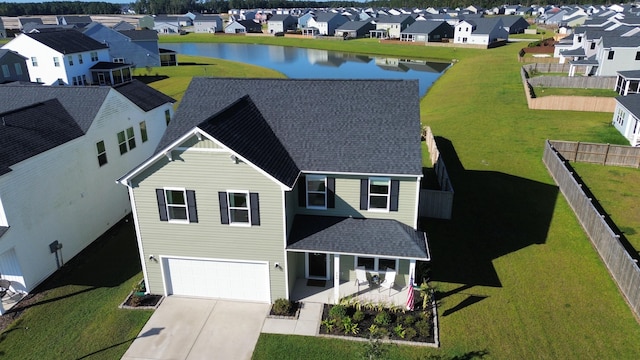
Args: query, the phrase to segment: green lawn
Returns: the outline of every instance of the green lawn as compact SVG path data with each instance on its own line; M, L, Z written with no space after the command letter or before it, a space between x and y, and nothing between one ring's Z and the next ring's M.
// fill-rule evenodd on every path
M640 170L635 168L617 167L583 163L571 163L571 164L593 193L600 203L636 250L640 250L640 224L637 220L640 219L640 204L638 200L638 194L640 194Z
M118 309L118 305L125 299L135 283L142 279L133 221L120 223L105 235L91 245L33 292L39 299L27 307L19 318L0 335L0 357L10 359L117 359L121 357L151 315L151 310L126 310Z

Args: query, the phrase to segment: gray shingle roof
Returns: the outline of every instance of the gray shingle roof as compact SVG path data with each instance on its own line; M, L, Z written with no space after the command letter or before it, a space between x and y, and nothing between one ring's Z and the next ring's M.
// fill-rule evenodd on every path
M373 26L370 21L348 21L338 27L338 30L358 30L368 25L369 25Z
M625 96L619 96L614 99L630 111L636 117L640 118L640 94L632 94Z
M502 23L502 20L499 18L477 18L468 22L472 22L476 26L473 32L475 34L489 34L498 24L498 22Z
M175 103L175 99L172 98L137 80L131 81L115 86L114 89L124 96L145 112L149 111L167 103Z
M629 71L618 71L618 74L628 79L640 79L640 70L633 70Z
M427 243L427 239L425 234L395 220L387 219L363 219L304 215L296 215L293 224L287 247L290 250L344 254L367 255L386 257L397 257L410 258L428 261L430 257Z
M65 30L61 31L23 34L22 36L28 36L37 41L63 54L70 54L90 51L108 48L108 46L93 39L76 30Z
M430 33L440 26L445 26L452 27L445 22L427 21L417 21L412 24L402 31L402 33L407 34L428 34Z
M367 174L422 175L420 143L418 139L420 126L418 80L323 80L194 78L186 92L173 120L169 125L157 148L160 151L204 121L223 110L243 96L248 94L266 122L283 145L301 171L337 172ZM248 137L252 130L246 127L239 129Z
M149 41L158 40L158 33L154 30L121 30L117 31L134 41Z
M640 47L640 36L621 37L615 36L608 36L603 38L603 48L626 47Z

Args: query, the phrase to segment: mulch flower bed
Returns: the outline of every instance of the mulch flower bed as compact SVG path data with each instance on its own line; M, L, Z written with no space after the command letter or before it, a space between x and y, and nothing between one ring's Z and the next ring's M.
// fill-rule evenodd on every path
M296 302L283 299L278 299L271 307L269 317L276 318L293 319L297 319L299 314L299 310L301 306L300 302Z
M391 340L430 343L435 343L433 311L429 310L403 311L399 308L385 309L374 304L361 306L325 305L320 330L322 334L361 338L367 338L374 337ZM343 309L333 309L339 306Z

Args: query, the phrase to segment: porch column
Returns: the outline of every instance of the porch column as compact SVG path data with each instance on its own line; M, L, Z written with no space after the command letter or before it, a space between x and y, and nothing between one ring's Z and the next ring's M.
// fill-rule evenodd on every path
M334 254L334 272L333 276L334 284L334 302L336 305L339 301L340 297L339 289L340 281L340 255L338 254Z
M408 284L409 287L411 287L415 285L416 283L415 272L416 264L416 260L414 259L410 259L409 262L409 274L410 282L412 278L413 279L413 283Z

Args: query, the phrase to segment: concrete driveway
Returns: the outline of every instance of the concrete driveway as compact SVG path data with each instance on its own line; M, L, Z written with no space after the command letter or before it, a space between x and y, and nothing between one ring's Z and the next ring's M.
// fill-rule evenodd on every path
M170 296L164 299L122 358L124 360L149 360L174 359L178 360L215 359L250 359L266 317L270 309L269 304L178 297Z

